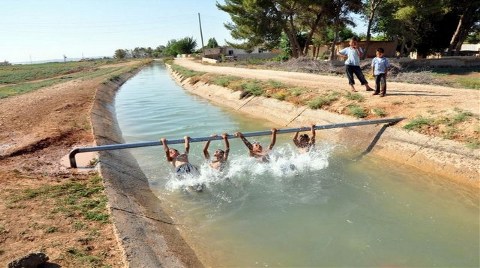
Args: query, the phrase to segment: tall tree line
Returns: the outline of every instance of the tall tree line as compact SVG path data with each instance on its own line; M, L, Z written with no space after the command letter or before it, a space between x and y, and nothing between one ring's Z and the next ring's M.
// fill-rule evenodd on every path
M216 4L219 9L229 14L232 21L224 25L230 31L233 38L242 41L243 47L251 47L261 45L269 48L278 47L283 35L288 39L291 57L299 57L307 55L310 43L316 44L332 42L331 56L333 52L335 43L339 38L339 33L347 26L355 26L349 14L354 13L363 15L367 22L367 28L366 37L368 46L373 32L379 34L390 40L399 40L399 51L404 55L415 49L421 57L435 51L447 49L450 54L458 54L461 45L472 31L478 31L480 16L480 0L307 0L225 0L224 4ZM333 33L331 40L324 40L328 33Z

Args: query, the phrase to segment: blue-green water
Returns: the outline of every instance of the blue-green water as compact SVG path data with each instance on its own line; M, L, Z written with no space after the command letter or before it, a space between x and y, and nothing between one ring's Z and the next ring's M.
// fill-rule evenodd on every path
M201 167L202 177L181 181L172 176L172 168L166 161L162 147L151 147L131 150L149 179L152 189L163 203L203 262L210 266L265 267L291 266L446 267L479 267L479 191L464 188L448 181L396 164L391 164L368 156L359 161L352 161L344 157L344 147L321 142L323 132L319 132L317 152L310 155L299 155L291 148L291 135L279 135L273 159L269 164L261 164L249 158L245 146L237 139L232 139L229 165L224 175L215 174L206 167L202 152L203 144L191 144L191 162ZM117 96L115 106L125 142L152 141L162 137L178 139L186 135L196 137L225 132L266 130L278 126L215 106L202 99L187 93L171 79L163 66L158 64L146 68L122 86ZM185 192L183 187L201 182L207 185L206 191L199 193ZM220 141L213 141L210 147L211 152L224 146ZM259 141L267 146L270 137L260 137ZM290 162L297 166L295 170L288 169ZM178 150L183 146L175 145Z

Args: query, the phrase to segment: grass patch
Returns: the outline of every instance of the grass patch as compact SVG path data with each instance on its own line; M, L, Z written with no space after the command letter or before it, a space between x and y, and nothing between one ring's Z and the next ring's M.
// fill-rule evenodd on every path
M65 82L65 80L57 79L49 79L51 80L46 80L35 83L23 83L10 86L1 87L0 90L0 99L15 95L17 95L27 93L41 88L50 86L63 82Z
M439 124L443 124L449 127L452 127L458 124L466 121L473 117L473 113L472 113L468 111L464 111L458 108L454 108L455 114L451 116L446 116L439 119L437 123Z
M73 224L74 231L75 230L77 231L87 229L87 226L84 222L80 221L75 221Z
M255 96L262 96L265 91L265 90L262 86L260 81L258 80L249 80L243 84L242 85L243 90L248 93Z
M22 83L42 79L46 79L59 76L73 74L108 64L112 63L112 61L100 60L94 61L57 63L30 64L22 65L0 66L0 84L11 84Z
M120 74L129 72L139 67L136 66L114 67L97 68L103 64L96 64L90 63L87 65L74 71L69 71L65 73L62 73L62 69L58 70L58 73L54 73L52 70L43 75L38 75L32 74L32 78L24 79L18 78L8 78L3 81L17 81L13 84L7 83L7 85L0 88L0 99L12 96L26 93L46 87L76 79L81 79L86 80L110 74L112 75L105 81L116 81L120 78ZM16 70L20 72L19 76L30 74L31 73L24 70ZM36 68L39 66L35 65L27 65L28 68ZM45 76L51 76L56 78L45 78ZM32 81L36 79L45 79L40 81ZM3 74L0 66L0 76ZM17 74L9 74L14 76ZM147 63L146 61L141 63Z
M358 118L363 118L367 116L367 113L364 108L354 104L348 106L347 107L349 114L350 114Z
M200 76L206 73L204 72L199 72L191 70L175 64L172 64L171 67L173 71L180 74L183 78L183 80L189 78L196 76Z
M288 97L288 92L282 90L278 92L273 94L272 97L278 100L283 101Z
M55 207L52 212L55 214L60 213L67 217L80 217L90 221L97 221L103 223L108 223L109 215L106 209L107 199L103 194L102 178L97 176L85 181L71 181L56 185L50 185L32 189L28 189L23 192L23 194L15 195L9 202L17 203L34 199L43 199L47 200L51 199L55 199Z
M94 255L90 255L85 252L85 251L74 248L70 248L66 251L68 255L68 256L72 258L79 263L83 265L87 265L90 267L98 267L103 264L103 260L99 257Z
M346 99L356 101L360 102L364 101L365 98L360 94L358 93L347 92L349 93L345 94L345 98L348 98Z
M419 130L423 128L423 126L433 125L434 121L433 119L429 118L421 117L421 116L412 120L406 124L403 128L409 130Z
M470 138L466 140L466 144L467 148L474 149L479 149L480 147L480 140L474 138Z
M306 88L297 87L293 88L289 89L289 90L291 93L291 95L297 97L301 95L307 91L307 89Z
M458 129L457 129L453 127L447 127L446 130L442 131L442 137L445 139L454 139L455 135L458 133Z
M308 102L307 105L312 109L319 109L330 104L335 101L338 100L338 93L334 92L327 95L319 96Z
M272 80L268 80L267 82L270 87L274 89L283 89L287 88L287 86L281 82L280 81Z
M461 87L466 88L479 90L480 88L480 79L476 78L466 77L459 77L453 80Z
M220 75L222 76L217 76L213 78L210 82L216 85L224 87L227 87L234 81L240 80L241 78L233 76L226 76Z
M53 226L48 227L45 231L45 233L50 234L48 233L53 233L58 231L58 228Z
M373 108L372 110L373 114L375 114L377 116L381 117L385 117L387 114L385 110L381 108Z

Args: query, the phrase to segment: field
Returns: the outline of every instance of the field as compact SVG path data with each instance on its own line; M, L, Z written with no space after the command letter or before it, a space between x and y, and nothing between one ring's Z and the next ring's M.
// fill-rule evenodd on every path
M51 63L24 65L0 66L0 99L7 97L25 93L42 88L69 81L76 79L86 80L101 76L118 73L122 68L116 61L114 66L114 62L106 60L99 60L95 61L76 62L56 63Z
M123 267L122 254L116 240L108 210L101 177L93 170L73 170L64 165L61 160L73 147L91 145L93 140L89 114L97 89L104 86L113 88L120 75L138 69L149 61L98 61L5 66L0 67L0 185L0 266L6 266L11 261L32 252L45 252L50 259L50 263L65 267ZM89 160L92 166L96 164L97 160L93 158Z

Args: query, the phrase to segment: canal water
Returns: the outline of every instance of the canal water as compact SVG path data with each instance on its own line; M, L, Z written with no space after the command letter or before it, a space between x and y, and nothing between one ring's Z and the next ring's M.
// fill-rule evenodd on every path
M222 175L208 170L202 151L204 144L191 143L190 160L201 169L201 177L179 180L174 176L161 147L149 147L130 150L149 179L152 189L167 209L203 262L210 266L264 267L319 266L418 267L479 267L479 192L451 183L448 179L435 177L395 163L390 163L368 156L358 161L351 161L343 146L321 142L322 131L318 131L317 150L310 154L298 154L291 145L291 134L279 135L272 159L269 164L261 164L249 158L246 147L237 139L232 139L229 165ZM155 64L146 68L123 85L117 95L115 107L119 124L126 142L156 141L161 138L178 139L186 135L196 137L225 132L266 130L278 126L215 106L205 100L186 92L172 80L163 65ZM188 185L206 184L206 191L199 193L190 191ZM212 141L209 153L224 146L221 141ZM269 137L257 137L259 142L268 147ZM179 150L183 145L172 145Z

